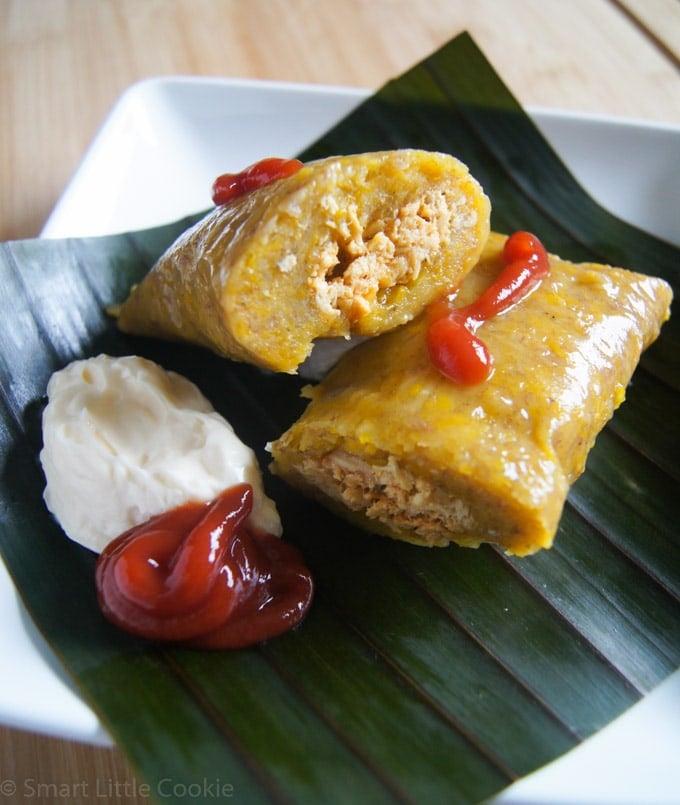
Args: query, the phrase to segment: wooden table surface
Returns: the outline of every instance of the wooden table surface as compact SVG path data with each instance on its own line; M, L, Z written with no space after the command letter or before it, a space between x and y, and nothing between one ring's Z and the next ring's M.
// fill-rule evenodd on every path
M237 77L359 87L375 89L412 66L459 32L468 30L521 102L527 104L680 124L680 0L332 0L0 0L0 241L37 236L88 145L118 97L132 83L151 76L178 75ZM99 783L106 783L109 802L148 802L132 793L133 774L117 750L85 745L1 726L0 731L0 779L35 780L69 795L44 802L93 802ZM16 799L0 796L2 802L24 802L20 783Z

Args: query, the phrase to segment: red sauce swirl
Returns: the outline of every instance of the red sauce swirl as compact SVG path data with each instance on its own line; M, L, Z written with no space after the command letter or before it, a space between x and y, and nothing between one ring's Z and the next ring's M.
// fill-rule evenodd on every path
M100 556L96 568L96 581L100 605L105 616L122 629L151 640L179 642L200 648L231 649L252 645L285 632L301 621L310 606L313 594L313 581L296 548L273 535L251 531L246 522L252 508L253 491L249 484L241 484L228 489L211 503L188 503L131 529L112 541Z
M296 159L271 158L262 159L238 173L225 173L218 177L213 184L212 191L213 202L217 205L223 205L258 188L294 174L303 167L303 163Z
M549 270L549 262L546 250L538 238L530 233L521 231L510 236L504 245L503 258L506 265L498 277L475 302L467 306L456 308L451 306L455 293L433 303L429 310L430 322L427 333L427 345L432 362L443 375L455 382L466 385L473 385L484 381L491 375L493 364L492 356L484 343L476 334L477 329L489 319L506 311L519 302L535 289Z

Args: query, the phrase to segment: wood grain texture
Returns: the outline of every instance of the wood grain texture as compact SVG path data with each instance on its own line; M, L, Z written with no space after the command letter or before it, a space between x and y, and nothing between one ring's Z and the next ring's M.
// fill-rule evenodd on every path
M1 29L0 40L0 118L3 122L0 156L0 240L36 236L82 156L116 99L131 84L149 76L177 74L240 77L378 88L464 29L468 29L522 103L680 123L680 85L675 65L611 0L478 0L435 0L415 6L404 0L340 0L333 3L314 0L220 0L0 0ZM672 14L678 0L654 0L656 18Z
M676 67L680 72L680 2L664 0L613 0L616 4L640 30L647 34L650 39L667 57ZM678 90L676 86L676 95Z
M676 0L437 0L417 4L400 0L173 0L0 0L0 240L36 236L83 154L116 99L131 83L156 75L210 75L377 88L465 29L470 32L522 103L680 124L680 3ZM3 802L26 802L29 785L44 783L43 797L33 796L35 802L149 802L147 794L137 791L134 773L117 750L94 747L3 727L0 731L0 778L16 782L16 795L2 797ZM108 788L105 800L97 794Z
M19 805L28 802L50 804L89 805L94 802L104 802L108 805L135 805L149 803L150 799L142 783L118 750L98 747L0 726L0 801L5 805Z

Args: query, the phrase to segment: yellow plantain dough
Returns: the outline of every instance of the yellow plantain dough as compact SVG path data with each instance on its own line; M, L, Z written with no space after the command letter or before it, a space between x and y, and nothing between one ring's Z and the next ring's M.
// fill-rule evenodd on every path
M271 446L274 473L367 530L426 546L445 545L450 542L473 548L484 542L496 543L508 552L523 556L552 544L570 484L581 474L595 438L621 402L642 350L655 339L668 316L672 290L663 280L597 264L573 264L550 256L551 272L530 296L505 313L485 323L477 332L494 357L494 371L489 380L475 386L462 386L444 378L431 364L425 341L427 315L353 349L320 384L303 392L311 401L300 419ZM503 237L492 232L480 263L464 281L455 304L466 305L475 299L500 271Z
M413 318L442 291L457 284L476 262L489 232L490 205L480 186L460 161L448 155L411 149L399 150L330 158L306 164L298 173L258 189L212 211L172 245L122 305L117 316L120 329L127 333L194 342L227 357L276 371L294 373L312 350L314 340L382 333Z

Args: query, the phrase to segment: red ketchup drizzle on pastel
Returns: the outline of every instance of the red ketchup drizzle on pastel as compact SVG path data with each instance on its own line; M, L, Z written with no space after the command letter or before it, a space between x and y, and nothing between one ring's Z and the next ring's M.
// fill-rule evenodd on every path
M273 535L251 531L246 522L252 508L253 491L249 484L241 484L228 489L210 503L188 503L131 529L112 541L100 555L96 569L96 582L100 605L105 616L120 628L150 640L177 642L197 648L234 649L252 645L290 630L302 620L312 601L313 581L297 549Z
M464 307L455 308L450 306L451 296L435 302L429 309L430 319L427 334L427 344L432 363L446 378L463 385L473 385L483 382L491 375L493 364L488 348L476 334L477 329L489 319L506 311L519 302L535 289L549 270L549 262L546 250L537 237L527 232L520 231L513 234L506 241L503 252L504 268L496 279L475 302Z
M258 188L295 174L303 167L303 163L296 159L271 158L262 159L238 173L227 173L218 177L213 184L212 191L213 203L219 206L227 204L239 197L249 193Z

